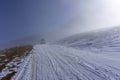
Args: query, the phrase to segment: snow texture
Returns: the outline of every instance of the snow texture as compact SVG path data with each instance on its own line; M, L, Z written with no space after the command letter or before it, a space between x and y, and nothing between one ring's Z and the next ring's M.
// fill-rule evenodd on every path
M23 73L18 76L17 80L120 80L120 66L119 62L120 60L118 56L120 56L117 52L115 56L111 56L115 54L114 53L108 54L100 54L92 53L88 51L81 50L77 50L72 48L56 45L49 45L45 44L47 45L35 45L33 50L31 56L27 62L28 62L27 68L23 67L25 68ZM18 77L21 76L20 78Z
M55 43L47 44L34 45L34 47L32 51L32 53L27 59L29 60L25 60L25 67L23 67L19 75L19 72L18 75L14 80L58 80L120 80L120 28L115 28L117 29L112 29L105 31L107 30L93 32L84 34L76 35L72 36L56 42Z

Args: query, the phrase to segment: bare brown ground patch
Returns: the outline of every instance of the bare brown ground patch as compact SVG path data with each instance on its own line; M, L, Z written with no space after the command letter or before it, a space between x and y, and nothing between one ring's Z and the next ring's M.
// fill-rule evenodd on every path
M0 74L4 68L6 68L6 65L17 57L27 56L32 49L34 47L30 45L26 45L28 46L23 46L15 47L7 49L0 51ZM11 66L13 67L9 66L11 67L7 66L8 67L10 68L8 69L12 72L9 73L0 80L10 80L12 76L14 76L16 72L11 70L13 69L12 68L17 67L13 65ZM20 64L20 62L17 63Z

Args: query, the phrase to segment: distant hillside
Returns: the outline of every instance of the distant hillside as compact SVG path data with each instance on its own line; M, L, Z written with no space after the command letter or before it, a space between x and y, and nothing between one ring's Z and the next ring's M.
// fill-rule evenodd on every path
M68 46L80 49L84 49L91 48L101 49L101 50L105 48L103 47L109 48L110 51L111 48L114 49L113 47L116 47L114 48L117 49L120 51L119 49L120 48L115 48L118 47L120 46L120 27L115 27L117 28L113 28L102 30L101 30L90 32L80 34L74 35L70 37L68 37L58 41L57 44L65 45Z
M40 42L43 37L44 36L38 35L34 35L36 36L30 36L18 39L11 41L10 41L6 43L0 44L0 49L10 48L13 47L17 46L30 45L40 44Z

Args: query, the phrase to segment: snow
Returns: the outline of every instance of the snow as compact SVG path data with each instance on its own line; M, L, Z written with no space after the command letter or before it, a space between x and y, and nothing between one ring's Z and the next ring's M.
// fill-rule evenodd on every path
M20 62L27 61L25 60L26 58L24 57L24 58L19 58L19 57L17 57L7 64L5 68L0 72L0 79L8 74L8 73L10 73L14 71L14 72L19 72L20 71L20 68L23 64ZM19 63L20 63L20 64ZM11 68L10 68L11 67Z
M92 52L81 50L74 49L74 48L57 45L51 45L46 44L42 45L35 45L29 62L28 68L26 68L27 73L23 74L22 75L22 79L17 79L20 80L120 80L120 66L119 62L120 60L118 57L120 54L117 54L116 52L116 56L112 56L112 52L111 54L97 54Z
M11 80L23 80L22 77L23 79L23 75L29 74L30 74L28 70L30 70L30 64L29 66L31 59L30 61L31 57L31 54L24 59L22 60L24 60L20 66L19 70L17 70L17 74L11 78L13 79ZM28 75L27 78L29 78L28 76L30 75ZM28 80L29 80L30 79L28 79Z
M113 28L113 29L101 31L96 31L80 34L74 35L70 37L66 38L62 40L60 40L55 44L58 44L71 47L81 49L85 49L86 51L86 49L95 51L96 50L98 51L99 50L104 52L113 51L113 52L120 51L119 49L120 45L120 40L119 42L120 38L120 28Z
M40 44L34 45L34 47L31 52L31 53L23 62L21 68L19 68L19 72L11 79L14 80L120 80L120 35L120 28L115 28L117 29L112 29L108 30L88 33L84 34L80 34L65 38L54 43L44 44Z

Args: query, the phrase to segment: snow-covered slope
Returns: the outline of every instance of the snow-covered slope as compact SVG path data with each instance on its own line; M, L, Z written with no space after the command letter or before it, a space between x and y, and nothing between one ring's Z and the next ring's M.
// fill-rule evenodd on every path
M64 39L57 42L57 44L59 44L72 47L74 48L83 49L94 50L109 51L120 51L119 47L120 49L120 27L116 27L118 28L113 28L104 30L96 31L86 33L74 35L70 37Z
M119 28L114 28L106 30L103 30L85 33L71 36L72 37L65 38L54 43L44 44L36 44L32 50L30 55L28 56L23 64L25 66L21 68L21 71L15 75L12 79L13 80L56 80L120 80L120 28L118 27Z
M27 68L25 68L25 72L17 77L18 80L120 80L120 63L119 65L120 58L117 56L120 56L120 54L116 54L115 56L111 56L110 54L98 54L92 53L88 51L81 50L77 50L72 48L56 45L35 45L33 51L33 55L32 53L31 59L30 59L28 64L29 64ZM21 77L19 79L19 76L23 76Z

